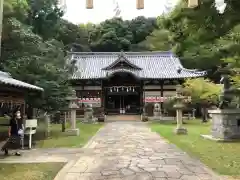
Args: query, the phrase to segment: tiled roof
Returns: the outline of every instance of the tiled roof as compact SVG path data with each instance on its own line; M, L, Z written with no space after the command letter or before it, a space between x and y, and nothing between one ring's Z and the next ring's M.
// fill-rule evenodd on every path
M183 67L178 57L176 57L173 53L169 52L127 52L123 55L130 63L142 69L125 69L123 68L106 70L105 68L113 64L118 59L122 52L70 52L70 61L75 59L78 70L73 74L72 79L91 79L106 78L110 74L115 72L126 71L130 72L140 78L153 79L172 79L187 78L204 76L207 73L204 71L200 71L187 69Z
M133 62L128 61L128 60L125 56L123 52L121 52L121 53L117 59L112 63L106 67L102 69L104 70L108 70L112 69L119 63L125 62L127 64L133 69L141 70L143 69L139 67L132 63Z
M41 91L43 91L43 88L38 87L24 82L17 80L12 78L10 74L2 71L0 71L0 84L4 84L17 87L21 87L23 88L36 90Z

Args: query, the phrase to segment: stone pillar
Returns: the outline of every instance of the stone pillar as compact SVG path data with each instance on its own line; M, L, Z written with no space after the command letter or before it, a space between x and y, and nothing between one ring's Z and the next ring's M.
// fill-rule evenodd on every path
M177 128L177 129L181 129L182 127L182 110L181 109L177 109L176 112Z
M226 141L239 140L240 138L240 109L214 109L216 110L211 110L207 111L212 115L211 135L200 135L203 137L211 140L220 141Z
M50 123L51 125L50 120L50 116L46 114L45 114L44 118L46 127L45 136L48 137L50 136L50 125L51 127Z
M73 109L71 111L71 127L72 129L76 129L76 111L77 110Z
M195 116L196 111L195 107L192 111L192 118L195 119L196 119L196 114Z

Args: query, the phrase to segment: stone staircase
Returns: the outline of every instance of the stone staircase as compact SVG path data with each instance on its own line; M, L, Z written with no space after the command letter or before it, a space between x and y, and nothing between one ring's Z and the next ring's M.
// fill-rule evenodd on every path
M139 121L141 120L141 116L139 115L107 115L106 118L106 122L113 121Z

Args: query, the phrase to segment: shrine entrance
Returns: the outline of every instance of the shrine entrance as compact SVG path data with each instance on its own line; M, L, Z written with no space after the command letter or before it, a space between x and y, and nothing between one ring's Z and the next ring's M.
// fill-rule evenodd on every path
M114 73L108 80L105 87L105 110L106 114L140 114L141 106L141 97L142 93L140 85L140 82L133 74L124 72L117 72L119 73Z

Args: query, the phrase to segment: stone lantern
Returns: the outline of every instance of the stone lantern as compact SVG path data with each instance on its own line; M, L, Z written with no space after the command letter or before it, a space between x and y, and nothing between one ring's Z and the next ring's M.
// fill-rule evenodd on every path
M73 90L71 96L67 97L68 102L69 100L69 104L68 108L70 111L70 122L71 126L70 129L68 129L66 130L67 134L77 136L79 135L79 130L80 129L76 128L76 110L79 108L77 104L76 103L77 99L75 90Z
M181 95L182 93L181 85L178 85L176 91L176 95L175 97L176 101L176 105L175 103L174 107L176 110L177 129L176 127L175 132L177 134L187 134L187 129L182 126L183 122L183 116L182 118L183 114L182 116L183 113L182 113L184 106L183 102L185 97L184 97Z

